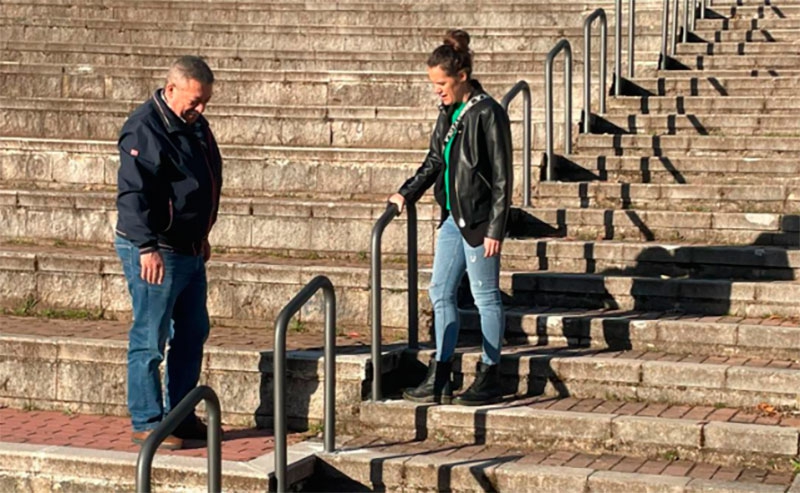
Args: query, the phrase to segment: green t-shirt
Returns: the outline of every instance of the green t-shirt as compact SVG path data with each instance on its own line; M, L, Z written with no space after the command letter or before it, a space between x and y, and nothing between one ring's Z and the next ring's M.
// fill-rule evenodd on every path
M451 145L455 139L455 134L446 145L444 151L444 160L446 165L444 178L446 198L446 210L451 210L450 200L449 177L449 166ZM454 124L466 104L465 102L461 102L453 113L451 121L451 125Z

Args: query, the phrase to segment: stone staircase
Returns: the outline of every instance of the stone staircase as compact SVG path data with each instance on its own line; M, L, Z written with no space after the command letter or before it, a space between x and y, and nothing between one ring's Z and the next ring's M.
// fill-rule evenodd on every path
M661 0L638 0L636 75L629 95L609 99L608 113L597 117L596 134L576 136L573 154L559 157L556 182L535 181L532 208L519 208L505 247L501 282L509 312L502 370L508 401L480 408L415 406L397 399L397 391L426 364L432 350L405 351L405 216L388 228L384 241L385 401L368 400L371 368L367 346L341 347L337 363L339 452L319 455L315 468L295 468L295 488L304 491L404 490L601 492L800 491L792 482L800 439L800 311L800 184L796 159L800 146L793 98L800 66L795 44L800 37L800 8L787 1L715 0L712 19L699 20L691 43L679 44L674 71L655 70L660 40ZM211 315L215 324L202 379L219 391L226 424L270 426L272 372L270 345L230 348L216 346L272 324L279 310L312 276L328 274L336 288L339 330L369 339L369 237L386 198L422 160L437 109L421 66L448 26L465 26L473 36L478 78L498 100L518 79L532 84L534 152L544 149L543 60L561 36L572 41L576 62L574 114L578 114L582 60L582 18L597 6L606 9L613 33L613 2L603 0L466 2L243 2L160 2L12 0L0 5L0 305L10 314L69 316L78 313L102 320L64 320L34 334L18 317L0 316L0 369L10 377L0 388L0 406L124 415L124 332L108 339L109 319L127 319L129 308L121 271L110 244L115 215L116 135L127 114L163 82L164 68L179 53L206 55L218 78L208 115L225 157L225 188L209 271ZM290 423L300 428L321 421L321 351L313 344L290 353ZM0 447L0 476L17 491L36 490L35 469L73 477L79 490L94 473L89 459L81 473L63 472L64 449L49 464L47 452ZM418 206L421 310L430 312L426 294L438 212L428 197ZM463 342L455 365L458 382L469 386L479 356L477 318L465 298ZM513 102L510 109L515 146L515 195L521 197L521 109ZM316 299L299 314L298 329L322 322L322 301ZM556 108L563 108L563 87L555 87Z

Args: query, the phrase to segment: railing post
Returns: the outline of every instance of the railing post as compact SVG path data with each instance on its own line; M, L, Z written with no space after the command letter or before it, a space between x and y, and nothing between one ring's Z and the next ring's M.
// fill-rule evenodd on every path
M621 92L621 60L622 42L621 38L622 28L622 13L621 4L622 0L615 0L615 51L614 74L614 90L615 96L620 96Z
M607 42L607 20L606 15L603 9L597 9L584 20L584 88L583 133L591 133L591 127L591 27L593 22L596 18L600 18L601 24L600 73L599 80L600 114L606 113L606 96L605 92L606 82Z
M635 37L635 27L636 23L635 18L635 0L629 0L628 35L628 73L629 79L633 79L634 75L635 43L634 45Z
M336 321L335 294L331 281L326 276L317 276L304 286L298 293L280 312L275 323L273 375L274 383L273 399L274 403L274 437L275 443L274 464L277 492L287 491L287 431L285 389L286 385L286 334L290 320L319 289L323 291L325 307L325 340L324 355L325 359L324 396L324 444L325 452L329 453L333 451L335 442L335 346Z
M194 410L200 401L205 401L208 418L207 445L208 449L208 492L213 493L221 492L221 410L219 400L215 392L209 386L198 386L188 393L172 410L147 438L143 444L138 456L136 468L136 492L141 493L151 493L151 480L152 464L157 448Z
M659 70L666 70L667 49L669 17L669 0L663 0L662 21L661 48L659 63Z
M688 42L689 24L689 0L684 0L683 5L683 21L682 42L684 43Z
M553 161L554 157L553 148L553 86L552 82L553 60L558 53L563 50L565 51L565 72L564 76L565 92L565 128L564 132L565 144L565 154L571 154L571 130L572 84L571 78L572 68L572 53L571 46L568 40L562 38L548 54L546 60L545 82L546 90L546 153L547 159L546 180L552 180Z
M674 0L673 5L672 33L671 46L671 54L674 58L676 52L678 33L678 28L679 6L679 0Z
M407 264L408 294L408 346L412 349L419 349L419 344L418 285L418 257L417 224L417 214L415 204L407 204Z
M531 203L531 136L532 128L531 105L531 98L530 87L526 81L518 81L506 95L502 99L501 103L504 109L508 112L508 107L511 101L521 92L523 96L523 207L529 207Z

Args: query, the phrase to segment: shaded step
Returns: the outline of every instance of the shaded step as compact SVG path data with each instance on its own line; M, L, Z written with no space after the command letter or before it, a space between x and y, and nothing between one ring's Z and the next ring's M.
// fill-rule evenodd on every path
M768 54L763 53L748 55L741 54L735 55L680 55L675 58L680 63L693 69L702 70L714 70L719 68L729 70L742 68L747 69L795 69L800 68L800 58L790 52L779 54L772 53Z
M698 25L697 29L692 34L694 40L702 43L731 42L790 42L796 38L797 34L797 29L793 28L755 28L731 30L722 30Z
M519 450L557 450L595 454L622 454L656 460L668 457L682 460L701 461L731 467L774 467L790 476L790 459L797 454L799 419L787 412L782 416L775 410L773 416L758 410L719 406L692 406L594 399L534 397L507 401L502 404L478 407L420 405L402 400L362 403L360 422L368 432L383 439L402 441L431 437L456 443L478 443L488 446L504 446Z
M781 117L780 113L788 113L800 109L800 104L795 97L779 97L757 96L751 96L654 96L638 97L632 96L615 98L608 100L609 111L613 113L622 110L634 111L645 114L675 113L680 114L702 114L720 116L727 114L737 114L737 122L740 115L749 115L754 114L763 115L777 113L777 117Z
M623 271L600 274L580 274L537 272L522 272L511 274L512 304L524 306L581 308L647 311L660 311L677 310L681 312L750 317L779 316L795 317L799 314L791 300L797 296L800 285L793 281L779 281L755 282L707 279L672 278L632 276Z
M491 489L500 492L535 491L545 493L590 492L619 493L630 491L672 491L686 493L717 490L735 493L781 493L786 491L791 478L784 475L774 475L773 484L763 484L770 473L764 470L727 468L702 463L662 460L650 461L628 457L619 454L603 455L545 451L527 454L513 449L475 444L454 444L431 441L396 444L362 438L345 443L342 452L331 454L319 454L327 477L350 479L354 491L359 487L391 490L428 488L433 484L444 490L461 492Z
M800 164L796 159L741 157L685 156L675 153L669 156L610 156L572 155L560 158L556 168L558 178L565 181L578 180L590 180L617 181L631 183L705 183L732 184L775 183L775 180L787 180L791 181L800 176Z
M701 156L734 156L738 158L776 158L787 159L794 156L800 152L800 139L791 137L747 136L730 137L726 136L666 135L655 135L651 136L634 134L622 135L581 134L577 138L574 151L583 154L596 154L612 156L634 156L649 155L670 157L674 155Z
M610 400L675 405L757 408L762 402L791 412L800 408L796 385L800 377L800 363L793 360L761 359L743 357L664 353L653 351L614 351L551 345L547 347L523 346L508 346L503 349L500 372L504 395ZM481 357L480 347L459 349L454 361L454 381L466 388L474 381L476 369ZM783 449L783 455L797 454L797 420L789 420L781 433L787 433L788 444ZM419 362L426 366L434 350L425 350L418 353ZM796 416L787 412L789 418Z
M656 351L670 353L691 353L698 356L735 356L754 359L798 361L800 353L800 318L767 317L753 318L683 314L676 312L569 309L547 307L540 309L506 307L507 323L505 337L509 344L530 344L536 346L556 345L591 348L599 350L617 350ZM477 310L471 308L460 310L464 334L473 343L479 341L480 327Z
M736 114L735 118L724 114L629 114L609 113L597 118L594 127L596 132L607 133L625 133L673 135L680 134L688 134L734 136L742 135L775 137L780 136L800 137L800 123L792 113L772 113L764 115L756 114L751 110L746 114Z
M770 75L768 70L760 69L757 76L749 76L737 71L737 75L714 75L696 71L683 71L677 74L671 71L663 72L664 77L654 78L636 78L633 83L639 87L638 92L644 95L657 96L700 96L779 97L791 97L795 79L791 75Z
M711 183L697 184L651 184L607 183L592 181L579 183L539 182L534 188L533 196L534 206L545 208L551 207L662 210L668 207L670 211L683 212L768 212L792 214L800 213L800 183L786 184L776 182L753 185L716 185Z
M758 54L773 55L777 53L789 55L795 55L800 54L800 48L797 44L790 42L768 42L764 43L754 42L721 42L717 43L681 43L677 45L677 51L678 55L751 55ZM800 21L794 21L797 25L800 30ZM746 21L749 25L752 21ZM784 22L775 20L774 22Z

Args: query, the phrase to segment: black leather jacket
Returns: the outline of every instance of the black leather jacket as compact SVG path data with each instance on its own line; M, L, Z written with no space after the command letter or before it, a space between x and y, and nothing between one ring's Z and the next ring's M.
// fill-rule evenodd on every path
M503 241L511 203L512 179L512 148L509 118L505 110L493 98L486 98L471 108L464 114L450 149L450 178L451 212L465 239L473 247L481 245L485 236ZM414 175L401 186L399 192L408 202L415 203L434 182L434 194L442 210L440 225L447 217L444 177L445 164L443 159L444 139L450 127L455 106L440 106L440 114L431 137L429 153ZM478 81L473 79L471 98L484 92Z

